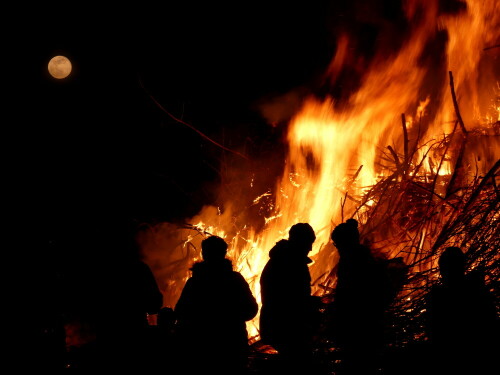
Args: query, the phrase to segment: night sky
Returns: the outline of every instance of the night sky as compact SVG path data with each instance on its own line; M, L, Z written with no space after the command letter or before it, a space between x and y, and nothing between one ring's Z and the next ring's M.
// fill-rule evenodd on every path
M281 134L292 111L270 120L261 111L262 106L288 93L340 93L342 86L325 88L322 76L335 51L335 37L340 29L359 34L358 53L369 55L380 26L388 19L401 19L401 1L387 0L374 5L365 1L315 1L306 5L280 1L244 1L237 6L220 3L201 4L189 1L179 4L143 2L120 8L89 8L72 6L32 9L21 17L16 30L29 30L14 41L18 73L10 74L17 91L14 138L19 141L20 182L27 190L25 202L35 205L35 217L50 227L43 231L50 237L85 226L92 226L115 215L133 216L143 220L177 220L195 214L203 203L211 203L216 186L223 150L171 116L182 119L216 142L256 159L266 143L277 149L282 148ZM46 69L48 60L55 54L65 55L73 61L73 72L67 79L59 81L50 77ZM168 113L159 108L155 99Z
M204 183L217 184L217 171L222 149L171 117L182 119L216 142L241 152L245 138L279 137L259 111L258 104L300 87L310 90L333 54L331 38L325 24L328 5L324 2L306 8L278 2L271 7L263 2L244 3L236 8L225 5L201 5L188 2L175 6L140 6L114 11L71 9L66 17L58 13L28 21L31 32L21 46L23 73L15 79L21 87L19 98L22 110L16 118L24 171L23 178L29 186L28 199L35 205L41 204L41 219L56 232L90 221L100 220L103 215L126 214L144 219L171 220L195 214L202 203L211 199L212 189L202 189ZM67 56L73 63L72 75L63 81L49 77L46 67L50 58L58 53ZM81 12L78 20L71 16ZM170 115L153 102L158 102Z

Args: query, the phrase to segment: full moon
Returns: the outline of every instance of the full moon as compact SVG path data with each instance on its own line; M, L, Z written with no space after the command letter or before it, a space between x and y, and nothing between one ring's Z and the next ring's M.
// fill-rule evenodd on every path
M59 79L63 79L67 77L71 72L72 68L72 64L68 58L64 56L59 55L53 57L48 64L48 70L52 77Z

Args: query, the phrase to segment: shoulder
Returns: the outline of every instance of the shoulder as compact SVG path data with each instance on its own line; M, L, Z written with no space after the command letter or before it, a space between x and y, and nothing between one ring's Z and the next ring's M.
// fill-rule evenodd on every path
M236 271L232 271L231 274L231 276L235 283L239 283L244 285L248 285L248 283L241 273Z
M270 252L269 250L269 255L271 258L278 257L282 256L286 251L289 245L288 240L283 239L279 241L271 248Z

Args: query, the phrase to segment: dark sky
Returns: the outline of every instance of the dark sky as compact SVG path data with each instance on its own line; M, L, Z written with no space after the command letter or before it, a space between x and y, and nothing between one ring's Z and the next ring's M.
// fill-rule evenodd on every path
M176 6L142 4L123 9L70 9L60 12L45 12L23 20L30 30L17 44L19 62L16 67L21 72L11 75L16 87L16 103L20 105L14 133L19 143L19 161L27 200L36 207L35 214L55 231L67 230L114 213L167 220L193 214L204 200L211 200L211 189L201 189L202 184L216 184L221 149L161 110L150 97L154 97L170 114L189 123L215 141L239 150L245 137L277 137L266 133L271 129L254 105L270 96L283 94L297 87L310 85L324 69L333 53L329 32L325 26L327 2L320 2L304 7L280 1L271 5L257 1L234 5L185 2ZM69 78L61 81L52 79L45 70L49 59L58 53L72 59L74 70Z
M13 130L18 157L16 170L22 170L20 183L27 189L26 200L35 205L43 205L36 212L57 231L60 224L66 231L69 222L84 222L115 213L162 220L177 219L194 214L201 204L210 202L217 180L222 150L187 126L173 119L153 102L151 96L172 115L185 121L216 142L237 150L243 148L253 159L263 148L249 149L249 145L275 144L280 147L280 127L272 128L259 111L258 104L300 88L304 92L321 90L321 77L335 52L335 36L342 29L357 33L362 43L360 53L369 54L377 35L377 26L388 20L401 18L401 0L385 0L381 2L320 0L297 4L284 0L258 1L231 3L223 2L139 2L120 7L87 7L72 5L20 9L10 35L16 61L8 78L13 81L16 107ZM46 69L48 60L58 53L72 59L74 70L68 79L60 81L50 78Z

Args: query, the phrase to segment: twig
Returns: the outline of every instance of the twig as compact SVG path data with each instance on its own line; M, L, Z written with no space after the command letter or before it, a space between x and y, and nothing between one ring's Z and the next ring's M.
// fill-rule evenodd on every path
M408 138L408 134L406 124L405 114L404 113L400 116L402 116L402 122L404 141L404 162L403 175L406 177L409 164L408 143L409 142Z
M390 145L386 147L389 149L389 150L394 159L396 165L396 169L399 171L401 166L398 156L394 149L390 146Z
M496 44L498 45L495 45L483 48L483 52L484 51L496 48L500 48L500 44Z
M456 180L460 170L461 170L461 166L467 138L464 138L462 143L461 144L459 152L453 171L450 181L448 185L446 195L448 196L456 191L453 190ZM453 130L452 135L452 137L455 133L455 131L458 121L457 121Z
M470 205L475 201L487 182L490 178L494 181L494 177L496 174L500 169L500 158L488 172L481 181L479 185L472 193L463 210L465 213L469 209Z
M144 86L141 79L139 80L140 85L154 103L164 112L170 117L174 120L188 127L193 130L205 139L219 147L225 150L235 154L249 161L248 157L244 155L237 151L228 148L213 140L190 124L178 118L173 115L162 106L149 92Z
M465 137L468 133L466 129L459 110L458 104L455 93L454 86L453 76L451 71L449 71L450 85L452 98L455 111L460 125L464 134Z

